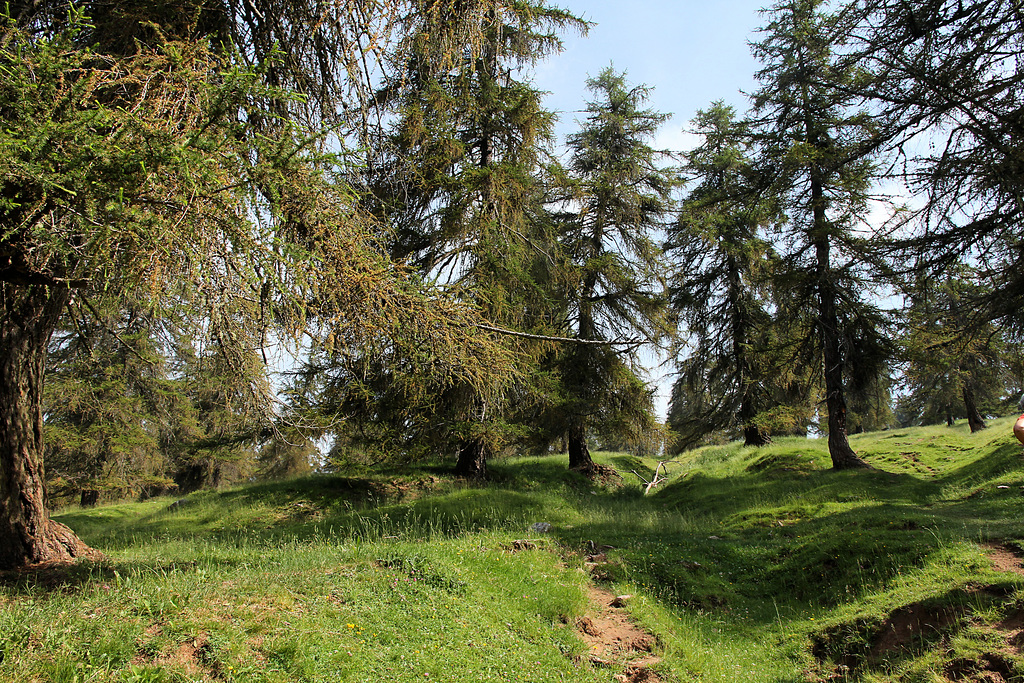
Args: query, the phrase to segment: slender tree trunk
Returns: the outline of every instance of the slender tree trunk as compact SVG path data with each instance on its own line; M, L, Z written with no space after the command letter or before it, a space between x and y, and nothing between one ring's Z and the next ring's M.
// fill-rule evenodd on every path
M831 282L830 263L830 246L825 212L823 187L820 181L812 178L811 187L815 228L814 241L816 256L818 309L818 331L821 338L824 382L826 394L826 408L828 416L828 446L834 469L866 468L870 466L858 456L849 444L847 426L847 405L845 399L843 383L843 358L838 316Z
M472 479L482 480L486 478L487 472L487 447L482 438L478 437L460 442L458 458L455 468L456 476Z
M42 397L44 370L48 342L69 298L67 290L35 285L22 286L5 283L0 285L0 569L8 570L39 562L67 562L79 557L98 557L98 553L89 548L65 525L50 520L46 506L43 465L43 430Z
M765 446L771 442L770 436L758 428L753 421L757 414L756 395L756 387L752 379L751 364L749 358L750 351L747 342L749 323L742 301L742 281L739 266L733 258L729 257L727 265L728 269L728 295L729 305L732 311L732 348L733 358L736 365L736 379L740 393L740 406L737 417L743 428L745 446Z
M977 407L973 389L968 382L964 382L962 392L966 410L968 423L972 433L985 429L987 426Z
M569 469L578 472L589 475L595 470L595 464L592 459L588 448L585 427L581 421L571 425L567 436L569 460Z

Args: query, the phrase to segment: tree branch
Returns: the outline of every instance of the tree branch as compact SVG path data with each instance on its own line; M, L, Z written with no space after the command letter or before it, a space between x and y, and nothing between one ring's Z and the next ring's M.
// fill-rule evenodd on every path
M476 328L505 335L529 339L601 346L612 346L616 345L631 346L636 346L645 343L643 340L636 339L622 340L590 340L574 338L543 335L531 334L497 327L480 323L474 325Z

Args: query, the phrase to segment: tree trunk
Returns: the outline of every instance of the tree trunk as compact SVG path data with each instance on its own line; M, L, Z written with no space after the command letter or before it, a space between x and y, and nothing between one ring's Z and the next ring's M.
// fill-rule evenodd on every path
M740 269L735 260L731 256L728 260L728 293L729 305L732 312L732 353L736 368L735 373L740 395L740 406L737 416L743 426L744 442L746 446L760 447L771 443L771 438L766 432L762 432L753 422L757 414L756 397L757 387L752 378L751 365L749 357L750 351L747 342L749 323L742 306L742 279Z
M588 448L585 428L582 423L577 423L569 428L568 438L569 469L575 471L588 475L595 471L595 464L592 459Z
M842 356L838 328L838 322L834 313L834 302L824 295L821 310L821 327L826 398L826 408L828 416L828 446L834 469L867 468L871 466L858 456L849 444L847 426L847 406L845 400L842 379Z
M220 483L221 477L221 465L214 457L205 457L198 460L181 465L174 474L174 479L179 491L184 494L208 488L217 489Z
M455 476L479 480L485 479L487 474L487 460L488 450L482 438L478 437L460 442L458 458L455 468Z
M0 286L0 570L9 570L40 562L68 562L79 557L99 557L97 553L81 542L69 528L50 519L46 506L43 465L43 429L42 396L45 360L49 339L69 299L68 290L35 285L21 286L3 282Z
M760 447L768 445L772 442L770 435L760 430L756 425L750 424L744 425L744 445L749 446Z
M826 228L827 220L824 209L824 191L821 183L812 178L811 189L815 228L814 241L816 256L818 311L818 332L821 337L823 369L828 419L828 446L834 469L866 468L871 467L854 452L848 441L847 422L847 405L845 401L843 382L843 361L841 333L832 281L829 235Z
M966 381L963 385L962 393L967 415L968 424L972 433L985 429L987 426L977 407L973 389Z

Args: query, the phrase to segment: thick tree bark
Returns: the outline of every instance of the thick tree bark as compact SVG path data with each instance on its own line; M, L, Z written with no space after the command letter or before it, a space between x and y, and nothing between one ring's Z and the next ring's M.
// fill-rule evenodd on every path
M969 383L965 382L963 386L962 393L967 415L968 424L972 433L985 429L987 426L977 407L975 396L972 388Z
M460 442L458 458L455 468L455 476L479 480L485 479L487 475L487 446L482 438L477 437Z
M585 428L581 421L569 427L568 438L569 469L575 471L585 474L591 474L595 469L595 464L592 459L588 448Z
M44 369L48 342L69 298L68 290L37 285L20 286L4 282L0 286L0 571L42 562L67 562L79 557L99 557L97 553L81 542L69 528L50 519L45 502L43 462L43 430L42 397Z

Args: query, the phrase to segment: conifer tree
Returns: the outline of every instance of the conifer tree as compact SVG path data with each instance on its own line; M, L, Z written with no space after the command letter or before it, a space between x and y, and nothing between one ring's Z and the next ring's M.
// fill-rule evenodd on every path
M678 313L690 339L688 358L679 364L678 388L674 386L669 425L683 441L678 445L695 445L706 434L740 425L746 445L759 446L770 442L769 431L755 420L768 406L767 333L771 318L769 307L770 271L775 254L764 232L780 219L778 203L761 185L749 156L753 140L748 123L736 120L733 108L717 102L694 118L694 130L703 141L687 155L686 174L700 181L682 204L678 220L669 229L665 249L675 265L670 291L673 309Z
M964 266L948 272L944 280L937 282L928 278L919 278L910 294L910 305L905 313L906 332L902 340L903 357L906 363L904 377L908 391L900 405L906 418L916 424L932 424L943 421L951 425L957 417L966 417L972 433L986 427L980 407L994 407L1005 391L1005 367L1002 359L1004 342L1001 329L978 314L973 303L985 295L986 286L979 283L977 273Z
M166 446L181 435L180 425L192 421L192 404L186 397L183 381L172 376L173 366L168 357L168 337L175 333L165 321L157 321L151 312L124 302L114 303L112 311L79 301L72 301L73 316L53 334L48 355L44 402L47 479L52 493L62 496L79 495L81 506L95 505L103 494L116 498L172 488L171 467Z
M463 15L430 4L409 29L405 69L396 72L381 94L398 114L384 148L386 156L371 178L375 210L396 229L391 253L414 264L422 276L441 283L460 298L472 302L498 327L537 335L550 331L552 318L550 282L557 263L541 172L552 141L553 115L542 107L542 93L521 77L521 69L560 49L559 31L588 29L586 23L569 13L541 2L521 3L491 0ZM507 437L511 406L499 398L485 400L469 386L447 388L432 405L439 413L430 418L433 434L457 441L457 474L478 478L485 476L487 458ZM461 22L477 22L480 41L469 49L447 54L436 51ZM547 344L520 338L515 341L525 381Z
M270 326L293 339L307 330L371 348L387 344L446 359L441 372L482 387L509 370L507 354L474 330L481 321L476 311L415 283L382 252L379 238L354 203L343 158L321 152L326 134L285 113L298 111L296 93L268 82L268 71L237 66L235 55L210 48L209 32L191 35L198 22L160 26L144 20L122 28L148 38L123 44L89 42L99 28L62 3L14 3L11 18L0 15L0 240L0 569L44 561L65 561L91 552L67 527L51 520L46 509L42 435L43 376L48 343L74 293L94 292L202 310L211 334L217 334L231 371L246 380L246 392L268 421L273 415L266 366L258 356ZM290 84L303 75L297 65Z
M1024 207L1024 125L1020 113L1024 107L1024 63L1020 58L1024 15L1017 0L855 0L843 8L856 29L843 57L870 78L857 79L850 91L870 102L877 121L885 123L879 132L901 161L891 169L895 180L903 180L921 209L906 213L905 228L893 242L893 259L900 265L913 263L918 274L941 279L942 273L972 259L982 280L991 285L984 297L973 304L989 319L1000 318L1020 328L1024 306L1024 245L1019 228Z
M856 110L847 90L859 73L845 67L836 55L849 35L840 15L828 14L821 0L787 0L772 8L764 39L753 48L765 66L757 75L762 86L754 96L755 114L759 120L763 164L777 170L778 191L784 195L788 221L783 234L788 246L786 278L803 305L813 307L815 315L812 337L807 340L818 348L825 397L829 449L834 469L868 466L848 445L846 383L852 371L859 377L877 376L877 368L872 366L883 354L874 352L884 346L879 329L883 321L878 309L863 300L864 272L858 258L855 230L864 226L873 171L872 154L877 145L869 115Z
M678 173L664 164L667 155L651 147L651 142L668 115L644 108L650 90L644 86L630 86L623 75L609 67L587 82L594 99L588 103L580 131L569 136L563 200L567 210L560 233L560 246L576 272L565 295L568 332L581 343L564 345L557 353L556 365L565 399L559 410L566 434L570 469L591 473L595 468L587 444L589 430L615 425L637 439L653 428L652 393L642 380L635 352L637 345L662 340L670 331L664 276L666 271L656 236L672 215Z

